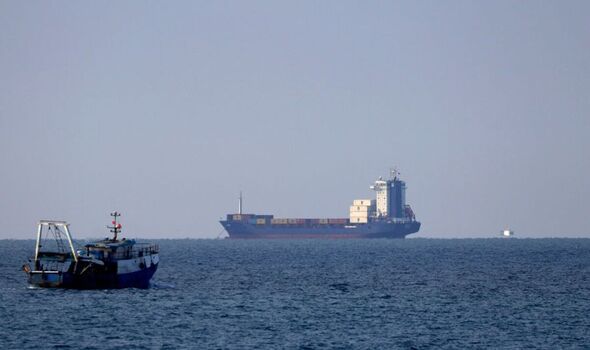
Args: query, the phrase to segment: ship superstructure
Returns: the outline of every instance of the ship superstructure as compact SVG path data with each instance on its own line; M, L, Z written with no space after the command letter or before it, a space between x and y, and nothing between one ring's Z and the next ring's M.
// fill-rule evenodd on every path
M418 232L421 224L416 219L411 207L407 204L405 196L406 186L405 182L399 179L399 173L393 169L388 179L379 178L370 188L376 192L376 199L354 199L349 209L349 218L276 218L272 215L242 214L242 197L240 193L238 214L228 214L225 220L219 221L228 233L230 238L404 238L409 234Z

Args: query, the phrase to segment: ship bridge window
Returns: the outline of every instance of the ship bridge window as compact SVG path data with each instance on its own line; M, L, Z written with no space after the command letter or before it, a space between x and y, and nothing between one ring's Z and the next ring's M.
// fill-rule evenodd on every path
M93 250L89 252L89 256L90 255L98 259L102 259L104 255L103 252L104 251L99 251Z

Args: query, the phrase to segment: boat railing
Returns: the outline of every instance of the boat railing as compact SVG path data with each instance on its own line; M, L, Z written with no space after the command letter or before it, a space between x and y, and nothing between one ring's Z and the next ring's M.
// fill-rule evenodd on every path
M53 271L63 271L64 265L66 264L62 261L54 260L39 260L33 270L34 271L42 272Z
M130 249L119 250L111 256L115 259L130 259L157 254L159 251L159 245L146 243L137 243Z

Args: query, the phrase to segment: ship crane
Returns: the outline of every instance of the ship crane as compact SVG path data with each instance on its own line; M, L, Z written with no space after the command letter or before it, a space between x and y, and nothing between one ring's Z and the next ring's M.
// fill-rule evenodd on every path
M243 198L242 191L240 191L238 201L238 214L242 215L243 202Z

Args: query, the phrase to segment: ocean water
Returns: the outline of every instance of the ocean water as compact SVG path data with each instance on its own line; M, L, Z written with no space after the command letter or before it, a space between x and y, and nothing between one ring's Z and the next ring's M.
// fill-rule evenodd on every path
M286 241L254 240L160 240L161 262L150 289L101 290L85 291L28 288L21 266L33 252L34 241L0 240L0 349L178 349L380 349L479 348L512 349L534 348L549 349L590 349L590 239L460 239L454 240L408 239L404 240L294 240Z

